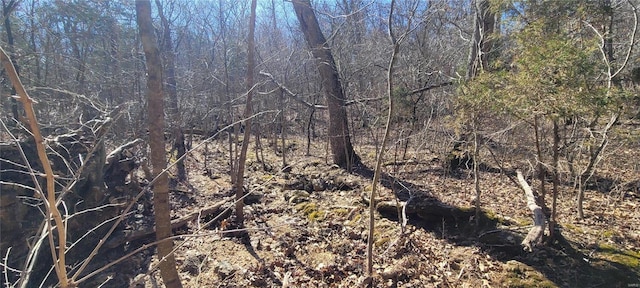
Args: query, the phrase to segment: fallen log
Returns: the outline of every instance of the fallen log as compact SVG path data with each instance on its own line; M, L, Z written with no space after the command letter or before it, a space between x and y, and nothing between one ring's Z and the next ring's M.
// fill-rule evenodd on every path
M529 252L533 252L533 247L541 243L545 225L546 218L541 207L537 203L532 189L526 181L523 176L521 170L516 170L518 181L525 194L527 202L527 207L532 211L534 219L534 225L529 232L521 244L524 250Z
M171 226L172 230L176 230L185 226L190 222L197 219L211 215L218 214L224 212L223 207L225 203L232 203L230 198L226 198L212 205L197 210L177 219L171 220ZM111 239L105 243L105 247L110 248L114 248L129 242L142 239L151 236L155 235L155 226L153 227L147 227L146 229L134 231L127 231L118 235L116 235ZM231 214L231 209L226 213Z

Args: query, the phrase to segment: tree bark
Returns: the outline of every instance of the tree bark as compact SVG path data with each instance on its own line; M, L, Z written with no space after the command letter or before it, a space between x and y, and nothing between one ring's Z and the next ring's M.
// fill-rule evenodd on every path
M551 220L549 222L549 238L553 239L557 222L557 200L559 184L559 149L560 139L558 119L554 119L553 122L553 160L552 175L553 179L552 200Z
M540 131L541 128L539 122L539 116L534 116L534 125L533 130L534 128L535 145L537 158L536 171L539 181L539 187L541 199L541 204L546 208L546 188L545 184L546 178L546 168L543 161L543 156L542 151Z
M369 278L373 277L373 247L375 231L375 213L376 205L375 200L377 196L377 186L381 176L381 167L386 147L389 137L392 121L392 117L394 114L394 99L393 95L394 85L394 70L400 46L400 42L396 37L393 30L392 21L395 1L392 0L390 4L390 10L388 18L388 35L393 46L391 56L387 70L387 90L386 92L389 102L387 118L382 144L377 154L376 164L372 184L372 189L370 194L368 231L367 244L367 273Z
M590 155L589 162L585 168L579 176L578 181L578 197L577 202L578 216L579 220L584 218L583 203L586 187L588 180L592 177L595 172L596 166L600 159L600 155L608 143L608 133L612 126L617 122L620 115L618 113L614 113L607 124L603 129L601 133L602 137L600 141L597 146L590 148Z
M9 53L14 54L14 39L11 26L10 16L11 12L15 9L18 4L15 0L12 0L8 2L2 1L4 22L6 32L7 36L7 41ZM15 98L11 98L11 107L12 115L14 119L19 120L20 116L18 110L18 102ZM19 78L20 75L20 70L15 60L11 59L12 63ZM11 90L11 95L16 95L16 89L12 85ZM9 122L11 126L16 122Z
M167 95L169 99L169 114L173 123L171 122L173 138L173 147L177 152L176 159L182 158L186 152L184 136L182 125L182 121L179 109L177 91L177 84L175 72L175 54L173 50L173 43L171 35L170 24L163 11L162 5L159 0L156 0L156 4L163 28L163 35L161 43L162 57L164 64L165 79ZM176 164L178 181L186 181L186 172L183 160L179 160Z
M252 122L251 117L253 113L252 100L254 85L255 61L255 42L254 38L255 30L256 6L257 6L256 0L252 0L251 5L251 10L249 26L248 45L247 84L247 96L244 114L245 121L244 122L245 127L241 149L238 159L234 187L236 194L235 202L236 214L236 221L239 225L239 227L243 227L244 219L243 209L244 205L243 199L244 195L244 171L248 147L251 134L251 126Z
M526 251L531 252L533 251L533 247L541 242L544 230L546 218L543 212L541 207L536 203L535 197L532 189L526 181L523 176L521 171L517 169L517 175L518 181L525 194L527 202L527 207L532 211L534 218L534 225L529 232L521 244Z
M292 0L293 6L305 39L315 59L315 62L320 75L325 96L327 100L329 113L329 128L328 130L333 162L342 168L350 170L353 165L360 163L360 158L355 152L351 143L348 125L348 121L345 104L345 96L343 92L335 62L329 46L320 28L316 17L309 0Z
M476 16L474 22L474 32L471 49L469 57L469 62L467 72L467 78L470 79L474 78L479 72L484 70L488 65L488 54L494 44L488 36L493 33L495 26L495 14L490 11L489 2L488 0L476 0Z
M156 240L164 240L172 235L170 214L168 176L164 171L166 167L166 155L164 139L164 110L162 80L162 66L151 17L151 5L149 0L137 0L136 5L136 13L138 26L146 61L147 71L147 97L149 136L153 174L158 179L153 188L154 194L154 210L156 225ZM160 264L161 276L166 287L182 287L179 276L177 272L175 258L173 253L173 241L161 241L158 245L158 257Z

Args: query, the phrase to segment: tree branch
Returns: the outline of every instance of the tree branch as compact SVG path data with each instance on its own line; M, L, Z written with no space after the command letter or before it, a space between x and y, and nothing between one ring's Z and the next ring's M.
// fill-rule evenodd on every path
M324 110L328 108L327 106L314 104L308 102L300 98L297 94L293 92L285 86L277 81L273 75L267 72L261 71L258 73L263 76L267 77L283 91L291 98L308 107L308 108Z

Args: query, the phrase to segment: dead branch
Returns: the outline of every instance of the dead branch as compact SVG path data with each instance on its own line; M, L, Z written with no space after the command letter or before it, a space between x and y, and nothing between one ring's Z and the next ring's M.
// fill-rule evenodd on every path
M533 252L533 247L541 243L542 238L544 230L546 219L542 209L536 202L534 194L532 189L526 181L523 176L521 170L516 170L518 181L525 194L527 202L527 207L532 211L534 218L534 225L525 238L521 244L524 250L529 252Z
M445 83L441 83L427 86L410 91L408 94L409 95L417 94L423 92L434 89L444 87L449 86L454 84L454 82L443 82Z
M49 219L54 221L57 227L57 240L60 245L55 245L53 235L49 233L49 242L54 265L61 287L65 288L70 286L67 276L65 252L66 244L66 231L61 214L56 205L55 183L54 174L48 158L42 135L39 128L33 105L34 101L27 93L23 85L11 60L4 50L0 46L0 59L10 79L10 80L18 95L18 99L22 104L28 120L29 127L34 137L38 156L46 176L46 191L47 198L46 200ZM56 246L59 248L56 252Z
M105 165L106 166L110 165L114 159L121 159L121 155L124 151L129 149L143 142L143 140L138 138L119 147L118 147L111 152L106 156L106 160Z

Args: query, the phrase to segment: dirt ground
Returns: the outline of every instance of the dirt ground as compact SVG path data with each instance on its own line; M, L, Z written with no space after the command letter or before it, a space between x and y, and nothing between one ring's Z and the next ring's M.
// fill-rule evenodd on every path
M523 251L520 242L533 223L522 191L504 175L493 169L480 173L482 214L477 227L475 217L435 217L427 212L408 214L406 227L395 213L376 213L374 243L374 287L640 287L640 212L640 184L636 168L610 168L603 164L599 178L586 194L584 220L575 219L575 193L572 187L563 185L558 200L559 238L530 252ZM176 231L177 261L184 287L358 287L365 277L369 194L372 188L370 167L374 167L374 147L358 150L366 167L358 168L351 174L328 163L322 143L312 147L312 156L305 156L304 141L290 141L287 157L289 168L282 169L281 155L265 145L264 162L257 160L253 150L249 153L245 183L250 195L245 200L246 234L234 232L233 218L214 219L214 215L207 215ZM461 211L473 211L475 196L472 173L468 170L447 171L440 155L424 153L396 165L388 160L383 169L387 176L380 187L380 200L395 201L394 191L401 203L430 197ZM188 183L179 183L172 192L174 219L232 196L228 171L228 153L224 142L214 143L186 161L189 174ZM120 273L136 274L134 287L162 287L160 276L153 268L157 260L151 258L154 252L150 248ZM614 175L620 184L607 186L605 179ZM638 151L630 151L636 155L617 154L621 157L637 157Z

